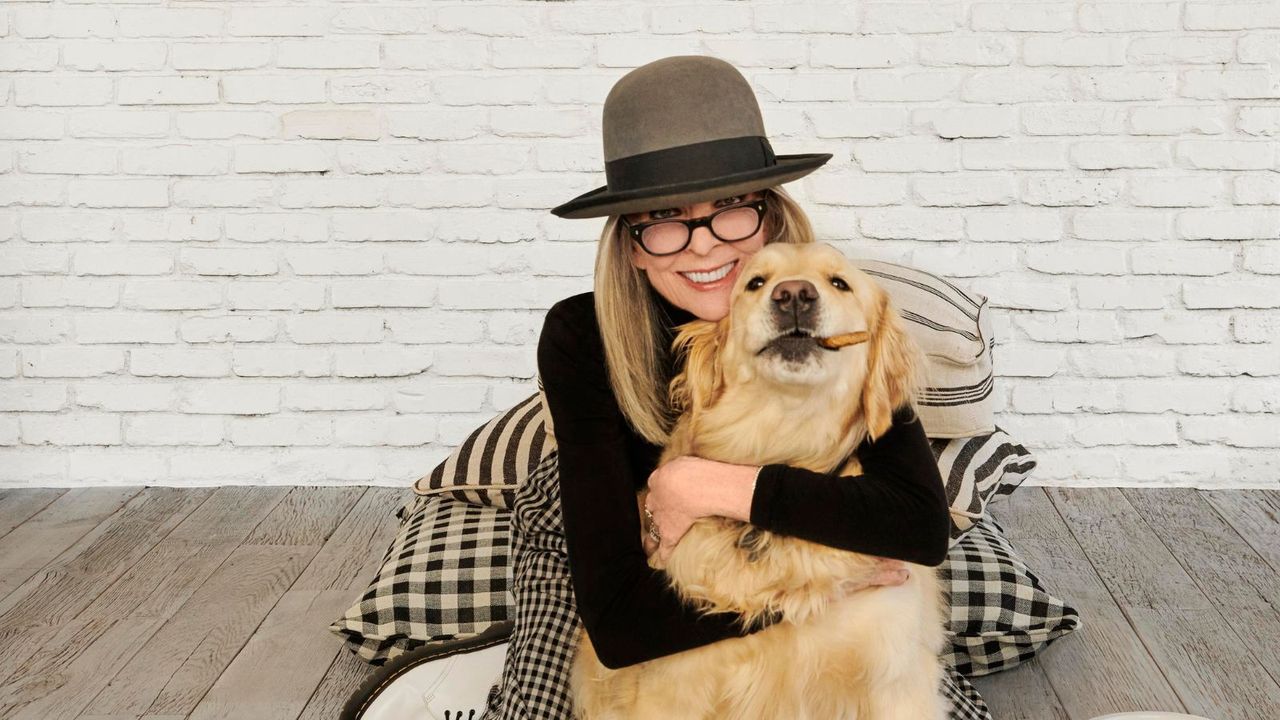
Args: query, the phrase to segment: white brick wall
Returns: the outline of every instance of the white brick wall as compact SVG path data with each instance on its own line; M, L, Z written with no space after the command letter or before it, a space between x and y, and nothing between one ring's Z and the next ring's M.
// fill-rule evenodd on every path
M834 152L827 166L788 187L802 199L822 237L858 253L936 270L990 296L997 322L998 422L1039 455L1035 483L1280 487L1280 2L617 2L223 3L197 7L88 4L50 0L0 4L0 485L291 483L403 484L429 469L472 429L533 391L536 339L546 307L589 286L598 222L555 219L546 209L601 184L600 106L611 84L631 68L668 54L709 53L734 62L754 84L777 153Z

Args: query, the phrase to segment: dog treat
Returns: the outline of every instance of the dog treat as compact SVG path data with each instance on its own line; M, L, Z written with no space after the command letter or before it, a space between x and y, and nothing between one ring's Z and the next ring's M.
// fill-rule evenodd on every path
M828 348L838 348L863 342L869 339L869 333L865 331L857 331L855 332L847 333L836 335L830 337L817 339L817 342L821 345Z

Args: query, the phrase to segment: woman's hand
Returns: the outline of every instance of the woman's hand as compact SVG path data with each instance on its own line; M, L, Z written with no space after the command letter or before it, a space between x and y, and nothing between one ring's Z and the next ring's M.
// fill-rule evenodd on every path
M726 464L693 456L680 456L654 469L647 480L648 492L644 500L653 518L653 524L660 537L660 542L654 542L642 525L646 555L656 552L664 565L676 545L696 520L706 514L702 509L701 501L706 494L698 492L700 485L705 485L715 476L716 467Z

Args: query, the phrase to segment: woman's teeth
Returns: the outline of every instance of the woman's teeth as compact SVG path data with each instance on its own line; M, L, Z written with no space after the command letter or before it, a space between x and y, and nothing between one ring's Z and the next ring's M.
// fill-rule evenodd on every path
M682 275L694 282L699 283L708 283L716 281L723 278L730 272L737 261L735 260L717 269L707 272L681 272Z

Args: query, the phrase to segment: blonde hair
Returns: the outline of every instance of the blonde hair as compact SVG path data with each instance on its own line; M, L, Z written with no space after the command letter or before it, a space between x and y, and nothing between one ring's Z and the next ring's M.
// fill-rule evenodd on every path
M631 241L616 215L610 215L601 233L594 271L594 304L604 350L609 380L620 410L633 429L651 443L661 446L667 443L678 414L670 405L660 360L666 349L661 348L661 311L652 298L647 274L630 263ZM766 244L775 242L812 243L815 239L811 223L803 210L780 185L763 189L768 203L763 223Z

